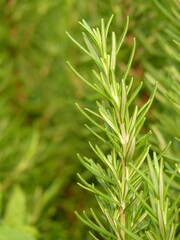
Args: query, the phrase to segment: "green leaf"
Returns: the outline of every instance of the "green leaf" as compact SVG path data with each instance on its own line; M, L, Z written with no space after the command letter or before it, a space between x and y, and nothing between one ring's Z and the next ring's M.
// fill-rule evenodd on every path
M128 30L129 22L129 17L127 16L125 28L124 29L121 37L117 45L116 55L117 53L118 55L120 48L121 50L122 43L123 43Z
M128 108L130 106L132 102L135 98L141 89L143 85L143 82L141 82L136 89L132 94L128 100L127 104Z
M25 195L23 191L19 186L15 186L12 193L8 203L7 206L5 213L4 220L5 223L13 227L17 227L22 225L25 224L26 216L26 200Z
M116 65L116 36L114 32L112 32L112 44L111 59L111 67L110 67L112 71L115 71Z
M103 234L115 240L117 239L115 238L114 234L110 233L107 229L100 227L91 220L90 219L87 215L85 211L83 211L83 213L84 217L82 217L76 210L75 212L76 216L83 222L90 227L101 234Z
M0 240L35 240L35 238L31 235L22 231L15 229L5 225L1 225L0 228Z
M90 53L93 58L94 59L95 59L98 64L101 65L100 60L99 62L99 57L97 53L92 45L89 40L86 34L84 32L83 34L84 40L86 44L86 46L87 46Z
M107 38L109 30L109 28L114 16L114 14L112 14L106 26L106 32L105 30L106 34L106 38Z
M145 233L149 240L159 240L156 235L155 236L152 232L148 231L146 232Z
M136 45L136 41L134 37L133 42L133 46L130 57L129 58L128 64L127 65L126 70L122 78L125 80L123 81L125 81L128 75L132 62L134 57Z
M80 44L67 32L66 33L71 40L83 51L89 56L91 57L91 54ZM94 60L95 60L95 59L94 58Z

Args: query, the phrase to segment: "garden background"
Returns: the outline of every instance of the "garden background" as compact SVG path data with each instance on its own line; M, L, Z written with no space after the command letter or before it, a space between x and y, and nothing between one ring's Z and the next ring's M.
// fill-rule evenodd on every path
M6 0L0 0L0 185L0 239L14 240L25 239L29 240L38 239L52 240L91 239L88 233L88 228L81 223L74 214L74 210L80 211L96 205L93 197L77 186L76 172L82 172L88 180L92 176L82 167L76 156L77 152L91 156L91 152L88 145L88 141L93 138L88 130L84 127L85 119L75 106L75 102L88 106L93 104L96 95L83 84L70 70L65 62L69 59L75 68L87 75L91 70L91 63L75 45L70 41L65 32L67 31L74 37L81 42L81 28L78 22L84 19L93 27L98 26L102 17L107 22L111 15L115 14L111 28L121 35L126 21L126 16L130 15L130 23L128 33L120 55L118 65L124 71L135 35L137 42L135 58L130 72L138 86L141 80L145 83L140 96L138 96L137 104L145 103L151 92L151 84L154 80L158 81L160 86L146 123L146 128L151 128L155 136L151 139L153 148L157 151L164 148L168 142L172 140L172 147L167 151L168 161L178 161L179 151L179 144L174 137L179 138L180 133L175 126L179 126L179 108L171 106L166 98L167 93L178 103L178 94L175 90L179 89L178 80L177 61L175 47L171 48L172 35L176 40L178 16L174 15L172 19L160 9L154 1L132 0L111 0L107 1L99 0L84 1L66 0L34 0L30 1ZM175 6L176 1L163 1L165 10Z

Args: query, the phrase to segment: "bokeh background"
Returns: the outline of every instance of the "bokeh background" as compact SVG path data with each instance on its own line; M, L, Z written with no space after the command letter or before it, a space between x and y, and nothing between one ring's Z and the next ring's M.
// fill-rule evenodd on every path
M82 43L81 32L82 30L78 22L84 19L93 27L99 26L101 18L108 20L112 14L115 14L111 28L120 36L126 21L126 16L130 15L130 23L129 30L118 61L118 67L124 71L131 49L134 35L137 41L137 48L135 58L130 73L135 79L135 85L144 80L145 84L142 93L136 101L140 104L146 101L151 91L151 84L145 76L146 71L155 76L160 80L164 79L161 73L166 66L176 61L170 57L164 49L164 36L166 36L166 45L171 38L163 31L168 22L152 1L134 0L93 0L89 1L61 0L0 0L0 185L0 216L1 220L0 227L0 239L25 240L41 239L50 240L90 239L88 235L88 228L79 221L74 214L74 210L82 211L96 205L92 196L77 186L76 172L80 172L86 175L87 179L92 177L82 168L75 154L79 152L83 155L91 155L88 144L89 140L94 139L84 126L85 120L75 106L75 101L82 105L94 107L95 94L74 75L67 66L66 60L70 61L75 68L86 75L91 71L92 64L89 60L68 38L65 32L67 31ZM151 125L158 138L152 140L155 149L157 141L162 149L172 137L173 133L177 133L173 123L167 123L167 127L163 136L156 123L159 114L169 113L174 114L169 108L163 109L159 102L165 100L156 98L154 105L155 112L150 111L146 127ZM169 156L175 156L179 145L175 143L172 150L168 152ZM162 72L167 77L171 74ZM169 5L169 0L163 2Z

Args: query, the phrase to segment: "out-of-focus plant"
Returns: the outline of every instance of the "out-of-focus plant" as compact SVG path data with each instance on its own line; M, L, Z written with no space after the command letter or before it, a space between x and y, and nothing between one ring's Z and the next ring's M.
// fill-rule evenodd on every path
M179 55L179 46L180 42L179 33L180 28L179 27L180 14L179 14L178 10L180 6L177 1L166 1L166 4L162 5L158 1L154 1L157 6L164 16L164 23L165 27L157 36L157 40L159 44L162 54L162 58L164 58L164 63L160 69L158 69L158 74L155 75L156 67L153 67L153 63L146 63L147 70L150 72L146 74L149 83L153 83L156 79L159 83L158 91L156 97L163 107L159 112L155 109L155 115L159 122L159 124L154 126L154 132L155 132L161 148L165 146L168 140L172 141L173 148L171 149L170 156L175 157L178 161L178 155L177 155L179 151L178 142L180 138L180 108L179 101L180 95L180 91L179 68L178 70L180 60Z
M10 203L13 207L9 200L23 196L24 205L27 207L25 215L20 225L27 225L38 229L40 239L70 239L72 235L78 238L82 233L80 223L76 229L77 222L74 218L73 209L76 202L76 187L71 184L74 179L73 170L78 168L79 163L74 161L72 157L75 153L77 148L86 150L84 142L86 131L78 132L81 116L76 114L73 97L84 99L80 86L76 83L76 79L70 79L64 60L69 48L65 32L66 27L75 30L73 27L79 15L86 12L88 8L86 3L78 4L71 0L62 1L56 0L49 3L49 0L27 1L8 0L0 2L0 125L1 134L0 141L0 178L2 201L2 213L0 217L1 224L5 223L7 209ZM20 190L22 194L16 194L16 187ZM68 121L73 118L74 122ZM27 232L20 227L22 231Z
M155 138L153 138L153 145L155 150L159 151L165 147L171 141L171 146L165 154L167 158L166 163L166 177L170 178L172 175L174 170L180 163L180 106L179 102L180 96L180 86L179 67L180 59L179 55L180 45L180 39L179 35L180 29L179 25L180 17L179 11L180 9L180 5L178 1L166 1L162 4L161 2L154 0L154 6L157 13L163 26L156 36L156 41L159 46L158 52L160 53L161 61L159 67L155 64L149 61L145 61L144 66L145 64L146 71L145 75L147 84L150 90L152 89L153 83L158 80L158 88L156 96L155 107L152 112L154 120L151 122L153 132L155 133ZM179 180L180 180L178 172L177 173L172 184L173 184L174 188L179 189ZM174 199L176 199L176 193L172 194Z

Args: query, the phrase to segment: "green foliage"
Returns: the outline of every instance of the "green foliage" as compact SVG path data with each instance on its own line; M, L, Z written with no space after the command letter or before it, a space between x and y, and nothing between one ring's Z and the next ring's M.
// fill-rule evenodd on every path
M2 192L1 193L2 197L1 222L4 222L7 217L5 213L9 208L9 200L14 192L14 186L18 185L22 189L27 206L27 219L22 224L35 227L41 233L39 238L54 239L66 239L73 234L78 238L79 230L75 235L73 229L77 221L74 221L72 214L76 199L71 197L71 195L76 196L76 188L69 187L74 178L74 174L73 170L78 168L79 164L73 160L72 155L75 155L77 148L76 143L79 142L78 147L80 149L85 148L83 143L84 133L80 134L78 128L81 118L75 115L74 103L73 98L81 94L78 87L70 79L63 60L68 48L65 33L66 28L73 28L73 22L69 21L68 15L71 15L73 1L66 1L62 8L62 1L55 1L51 2L38 0L29 2L11 1L0 1L0 69L0 79L1 83L0 92L0 128L1 132L0 143L0 180ZM66 205L67 199L73 199L68 206ZM73 116L74 120L72 123L68 120ZM64 230L73 226L71 231ZM65 190L72 188L72 193ZM75 20L79 16L74 16ZM21 195L16 195L21 199ZM58 230L62 227L62 231Z
M146 72L145 76L148 87L151 89L151 85L154 81L158 81L158 90L156 96L156 100L155 104L159 107L153 108L153 115L154 119L151 124L151 128L155 134L155 138L153 138L153 146L156 151L160 151L162 149L171 141L171 146L165 154L166 158L166 177L167 179L171 177L179 164L180 158L179 151L180 143L179 139L180 127L180 106L179 102L180 94L179 69L179 44L180 40L179 35L179 26L177 23L180 16L178 9L180 6L177 1L171 1L171 5L170 9L167 0L165 5L160 4L158 1L154 1L155 5L159 11L158 14L162 14L164 18L164 24L163 29L160 30L156 37L156 41L159 45L162 55L162 62L160 66L153 65L149 62L145 61ZM179 189L179 174L176 175L172 183L175 189Z
M169 152L169 156L176 158L176 161L179 161L178 156L179 158L179 146L178 142L180 129L179 130L180 107L179 102L180 92L179 71L178 73L179 60L180 62L178 51L179 53L179 44L180 40L179 35L179 25L176 23L180 20L180 16L177 10L178 8L178 2L174 1L171 2L171 8L162 5L156 1L154 1L158 8L164 15L166 20L165 23L165 28L157 36L157 40L161 48L164 62L160 69L158 69L158 74L155 76L154 74L157 70L155 66L150 65L150 63L146 63L146 68L150 72L146 74L146 77L150 83L154 82L154 79L157 79L159 83L158 91L156 95L157 100L163 105L164 109L159 111L155 110L154 116L159 120L158 130L156 130L157 126L155 126L154 131L156 134L159 141L160 147L164 147L168 140L171 140L173 143L171 152ZM169 113L173 117L171 118L168 117ZM177 21L175 20L177 17ZM165 121L162 119L166 119Z
M144 148L138 142L151 128L153 133L146 136L147 145L144 149L149 148L148 138L159 160L157 169L161 167L160 160L164 154L163 167L164 191L163 196L169 203L170 213L166 215L166 205L161 206L163 219L173 217L173 210L172 205L178 199L179 183L178 164L179 160L178 113L177 107L179 97L178 66L178 34L179 3L175 0L156 1L128 0L113 0L109 1L99 0L85 1L63 0L34 0L30 1L2 0L0 4L0 150L0 239L44 239L48 240L91 239L85 226L74 216L74 208L79 212L91 206L97 217L110 229L107 219L101 219L102 213L96 202L91 196L91 192L84 194L84 190L75 185L75 172L79 172L82 177L88 184L94 182L96 189L107 195L99 178L108 174L108 180L114 175L110 172L96 172L96 179L93 175L90 158L94 160L93 168L99 163L97 170L107 168L108 158L115 152L122 150L122 145L116 135L120 129L112 122L116 119L107 103L111 100L115 104L116 98L111 98L111 92L121 100L122 96L126 95L126 101L119 101L118 109L125 104L129 104L125 111L129 111L129 120L138 113L147 100L150 92L154 90L154 82L158 81L154 103L146 114L147 118L135 139L135 150L127 148L127 159ZM116 57L116 63L112 60L110 68L116 65L114 83L119 84L119 90L116 94L116 84L109 88L105 80L104 84L105 90L98 79L99 70L106 66L108 57L103 56L104 63L98 60L95 52L99 51L86 31L84 48L92 54L99 66L94 67L89 55L84 54L68 41L65 31L68 30L79 41L80 33L76 22L84 18L91 25L95 25L103 17L107 22L111 13L115 14L110 27L116 29L116 36L122 35L123 45ZM149 166L145 158L141 168L145 170L141 173L131 160L127 168L136 173L137 178L147 183L139 188L137 197L133 191L137 186L129 185L128 189L137 200L133 206L141 206L140 213L144 212L141 189L145 189L158 199L153 209L148 199L150 213L156 215L156 224L146 232L147 236L154 234L159 237L159 228L157 215L159 196L157 187L155 192L150 183L153 179L147 174ZM93 88L88 88L84 83L67 68L65 59L71 59L71 63L84 78ZM82 128L83 117L76 109L74 105L75 100L80 104L82 110L92 122L86 128ZM112 49L121 45L114 36L107 37L107 54L112 55ZM125 74L129 56L131 55L134 35L136 36L136 52L131 68ZM124 90L121 79L126 76L124 85L129 85L132 74L136 79L128 93ZM81 162L89 169L84 169L74 157L77 151L89 158L80 157ZM146 229L148 215L138 224ZM115 154L113 163L119 163L120 157ZM129 28L125 22L126 15L130 16ZM155 160L150 149L149 157L155 165ZM131 125L125 113L125 126ZM131 146L133 146L133 137L135 133L131 132ZM91 75L91 68L96 68L96 73ZM105 133L106 128L112 132L109 136ZM103 89L100 95L94 88ZM103 124L104 118L108 121L108 126ZM89 148L87 141L91 142L93 149ZM116 144L116 149L112 151L112 144ZM121 192L119 188L111 193ZM169 224L165 229L173 229ZM95 99L99 102L98 106L94 103ZM112 203L112 215L115 208ZM156 178L158 183L158 175L155 171ZM93 221L92 217L88 214L88 218ZM178 223L178 215L174 221ZM136 91L136 97L131 94ZM108 188L112 182L107 182ZM172 145L167 147L170 140ZM149 178L150 182L142 179ZM146 83L141 86L140 81ZM97 156L96 152L100 155L101 159ZM139 105L137 110L134 105ZM136 149L137 144L141 149ZM121 177L120 168L118 175ZM134 125L139 124L135 121Z
M102 141L101 147L90 142L91 149L96 155L95 159L78 156L81 162L96 178L96 184L87 182L85 178L78 173L78 176L81 181L80 186L88 191L92 192L95 196L102 213L97 215L93 209L90 210L92 217L83 212L83 217L76 211L76 215L87 225L99 234L89 233L95 239L99 239L98 235L105 239L147 239L176 239L177 218L177 205L180 195L174 205L173 199L169 198L170 186L173 179L177 173L178 167L176 168L175 173L172 178L168 181L166 189L164 189L164 167L162 158L163 152L158 156L154 151L153 158L153 163L150 157L149 133L144 135L140 134L147 113L150 107L155 94L155 91L146 103L140 107L133 105L133 101L141 88L141 83L133 93L132 89L133 79L128 79L128 74L134 54L135 48L135 40L132 50L126 69L120 81L118 74L119 69L116 69L116 61L127 31L128 24L128 20L121 38L117 42L115 32L111 33L111 48L108 44L108 37L109 29L112 18L112 16L105 27L103 18L101 22L101 28L91 28L84 19L80 24L86 32L83 36L86 47L78 43L72 36L68 34L72 41L86 54L92 59L96 66L93 70L93 75L87 79L80 74L68 63L70 67L78 77L99 94L101 101L97 100L97 111L87 108L83 109L77 105L80 110L91 123L93 127L85 125L96 137ZM104 153L104 145L107 145Z

